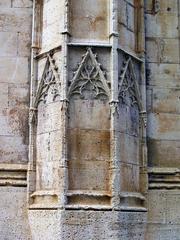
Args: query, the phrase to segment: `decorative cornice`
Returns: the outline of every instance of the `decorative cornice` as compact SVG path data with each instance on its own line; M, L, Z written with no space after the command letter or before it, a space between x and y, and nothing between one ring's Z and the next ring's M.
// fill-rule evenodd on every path
M155 168L150 168L148 169L149 183L149 189L180 189L180 169L178 168L159 168L153 167Z
M0 186L13 186L26 187L27 185L27 164L10 164L1 163L0 166Z

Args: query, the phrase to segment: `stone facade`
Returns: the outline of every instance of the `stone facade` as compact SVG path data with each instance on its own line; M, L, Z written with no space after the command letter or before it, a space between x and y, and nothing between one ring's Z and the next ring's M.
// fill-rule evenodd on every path
M180 192L180 140L179 79L180 46L179 42L180 32L180 0L174 0L33 0L0 0L0 54L1 58L0 73L0 194L0 240L22 239L37 240L58 240L62 239L83 240L116 240L120 239L129 240L180 240L180 210L179 206Z

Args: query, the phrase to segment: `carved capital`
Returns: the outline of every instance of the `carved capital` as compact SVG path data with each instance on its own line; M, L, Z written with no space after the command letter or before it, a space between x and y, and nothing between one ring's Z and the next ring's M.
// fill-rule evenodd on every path
M114 100L110 102L109 101L111 112L113 115L116 113L119 115L118 105L119 101L118 100L116 101Z

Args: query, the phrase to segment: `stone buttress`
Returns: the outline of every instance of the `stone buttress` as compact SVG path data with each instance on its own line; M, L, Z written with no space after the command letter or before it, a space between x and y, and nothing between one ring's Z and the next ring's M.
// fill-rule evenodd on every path
M143 1L91 0L35 0L34 4L32 52L31 69L31 98L29 118L30 135L28 177L28 197L29 219L33 239L56 239L133 239L144 239L146 216L147 171L146 148L146 105L144 49L144 8Z

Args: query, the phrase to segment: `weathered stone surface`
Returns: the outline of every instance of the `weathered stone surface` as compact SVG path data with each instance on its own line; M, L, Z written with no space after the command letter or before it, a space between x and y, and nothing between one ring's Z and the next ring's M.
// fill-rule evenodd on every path
M29 215L30 223L33 223L32 233L33 239L43 239L44 235L49 236L49 239L72 239L76 240L81 239L85 240L94 239L100 239L104 240L106 239L117 240L122 238L125 239L131 239L131 238L139 240L144 239L144 234L142 234L141 229L145 227L146 217L146 213L130 213L126 212L96 211L71 211L44 211L30 210ZM41 221L37 221L37 215L39 220Z
M180 137L180 115L176 114L164 113L150 113L148 117L148 136L151 138L155 139L174 140L178 140Z
M43 7L42 17L38 20L42 21L42 25L41 28L42 30L41 35L42 33L41 40L41 46L43 50L44 51L49 50L54 47L59 46L62 42L62 37L61 33L63 32L63 20L64 12L63 13L64 7L64 1L52 0L48 1L45 1ZM61 19L62 21L59 21L59 16L61 16Z
M0 39L0 56L3 57L13 57L17 56L17 33L11 32L1 32L0 35L1 36Z
M153 91L153 97L152 101L153 101L152 111L158 113L163 113L179 114L180 112L180 104L177 104L180 99L179 100L180 94L180 89L176 88L155 88L154 86Z
M152 86L156 86L166 88L171 87L175 88L180 86L179 79L180 70L179 69L179 65L177 64L167 64L161 63L163 64L152 63L148 63L147 68L147 84Z
M180 192L179 191L157 190L153 190L149 191L148 203L149 207L149 220L150 224L148 225L146 238L147 240L162 239L160 240L169 239L178 240L179 238L179 226L180 228L179 222L180 224L179 215L179 207L178 209L179 201L179 196Z
M179 42L178 38L179 34L179 21L178 17L179 13L179 4L177 0L167 1L153 1L145 0L146 14L146 43L147 59L148 63L147 68L147 79L148 89L147 93L148 105L148 123L147 134L149 138L148 141L148 162L150 167L158 167L159 174L154 173L154 176L150 178L150 186L159 189L157 190L149 190L148 200L149 216L149 222L146 237L147 240L152 240L171 239L175 240L179 239L179 220L177 216L178 212L176 208L178 204L179 191L171 190L177 188L178 190L179 177L173 171L168 174L168 168L179 168L180 153L179 142L180 138L179 113Z
M96 41L96 42L103 41L107 41L108 43L108 35L109 25L107 19L109 15L109 2L106 0L91 1L79 0L78 1L72 0L71 3L71 19L70 26L72 37L72 41L84 41L89 42ZM93 7L96 6L96 8Z
M33 21L32 16L32 0L0 0L0 205L0 239L42 240L46 239L119 240L179 240L180 218L179 204L180 174L180 120L179 47L179 22L179 0L173 0L90 0L52 0L36 1ZM146 105L148 114L146 131ZM148 212L148 220L146 216L146 204ZM34 38L31 44L32 33Z
M7 8L11 7L11 0L0 0L0 7L2 8L6 8L9 7Z
M1 194L0 201L0 212L1 210L0 219L0 237L2 240L5 239L9 240L12 239L27 240L31 239L31 235L29 229L29 225L27 217L26 193L26 187L8 187L6 186L2 187L1 185L0 190Z
M24 57L4 57L0 59L0 72L2 81L0 82L9 83L21 84L25 84L29 83L29 70L28 65L29 67L29 62L28 58Z
M146 42L147 51L148 53L147 57L147 61L151 63L168 63L173 64L171 63L177 64L179 61L179 53L177 50L179 47L179 43L178 39L168 38L148 38Z
M146 33L146 37L151 38L178 38L178 24L177 11L173 12L172 9L170 12L166 11L167 12L161 12L157 15L156 16L148 14L147 15L147 21L146 23L148 26Z
M178 11L177 6L177 1L175 0L167 1L169 0L165 0L163 1L157 1L157 2L159 5L160 11L163 12L176 12ZM147 11L151 11L153 8L153 1L145 0L145 10ZM162 24L162 22L158 23L161 24Z
M174 140L175 141L166 140L148 139L148 148L149 162L149 166L166 167L179 167L179 157L180 141Z
M31 30L31 24L32 10L31 8L27 9L21 9L15 8L7 9L1 8L0 11L1 16L0 20L0 31L3 32L25 32L30 32Z
M22 32L19 32L17 38L18 43L18 47L17 52L18 56L23 57L28 57L30 56L31 42L31 33L27 32L29 33L24 32L26 33Z
M0 239L20 239L25 240L31 239L30 229L27 217L27 181L26 177L27 171L27 165L25 169L21 170L21 166L25 166L28 160L28 118L29 96L29 79L30 67L29 69L30 45L31 39L32 1L26 0L21 1L17 0L12 1L6 0L0 0L0 126L0 196L0 209L1 213L0 220ZM29 7L29 9L25 8L19 9L15 7ZM23 35L24 39L21 37Z
M33 1L31 0L12 0L12 7L17 8L31 8L32 6Z

